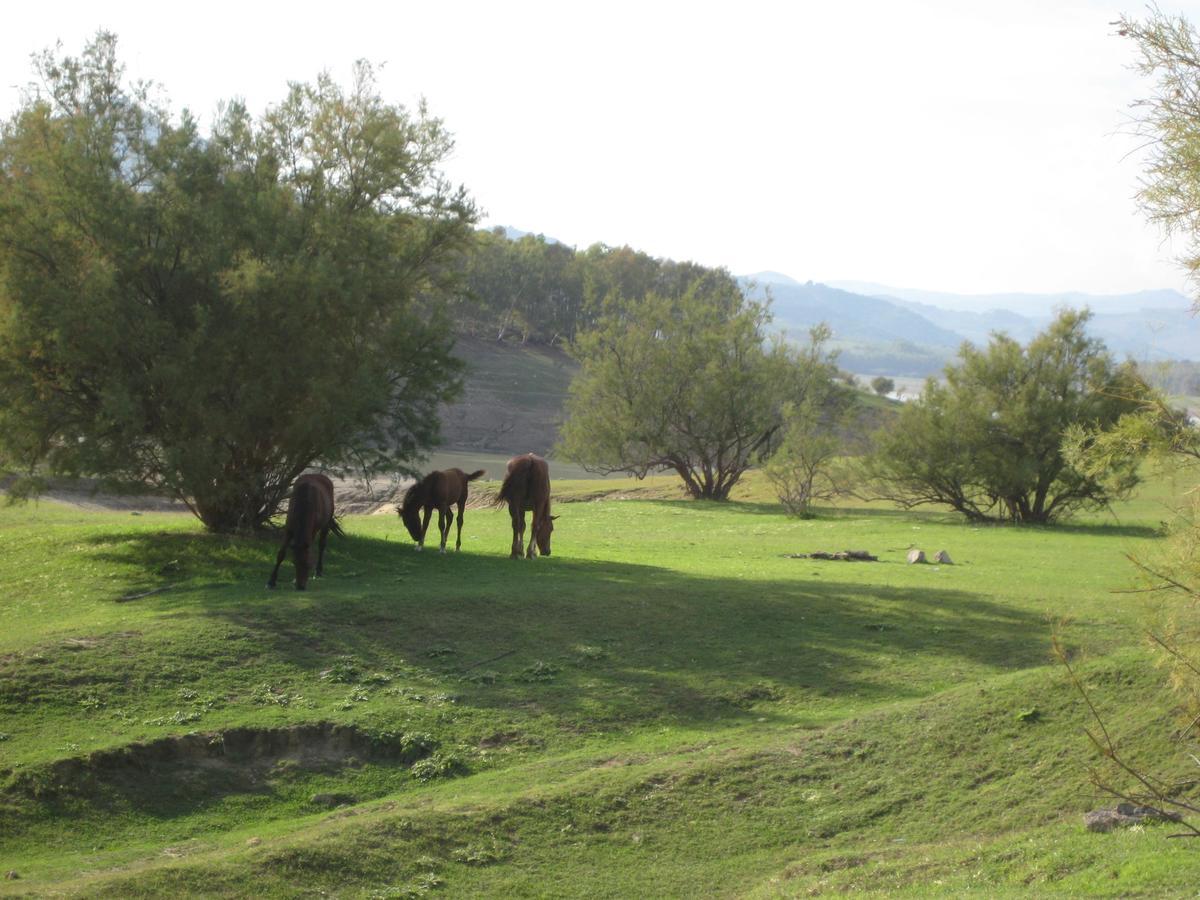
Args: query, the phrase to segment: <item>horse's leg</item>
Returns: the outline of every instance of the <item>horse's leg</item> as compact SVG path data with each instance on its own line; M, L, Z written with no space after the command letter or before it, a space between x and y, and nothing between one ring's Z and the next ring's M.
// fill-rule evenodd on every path
M290 531L285 527L285 531L283 543L277 555L276 564L268 580L267 585L268 589L275 589L277 582L277 577L279 569L282 563L286 558L290 535Z
M425 538L430 523L433 507L425 507L422 525L420 533L420 539L416 548L418 552L423 549Z
M318 558L316 568L314 573L316 578L322 577L323 573L323 556L330 527L331 526L327 525L320 530L318 550Z
M518 559L522 556L523 550L523 541L525 524L524 521L524 510L510 506L510 516L512 520L513 540L510 558L514 559Z
M443 555L446 551L446 544L453 517L453 515L448 506L444 508L439 507L438 512L438 521L440 541L439 552Z
M458 552L461 546L461 535L463 523L464 505L461 501L458 505L457 528L455 551Z
M532 509L530 517L530 537L526 551L526 558L531 560L537 557L537 543L538 525L540 520L536 509Z

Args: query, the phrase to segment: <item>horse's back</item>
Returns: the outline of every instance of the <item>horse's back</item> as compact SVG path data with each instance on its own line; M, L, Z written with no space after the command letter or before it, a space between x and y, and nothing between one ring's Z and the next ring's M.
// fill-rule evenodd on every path
M294 484L292 504L295 503L297 494L302 490L307 489L311 490L316 504L317 512L316 517L321 526L332 519L334 512L334 494L333 483L329 477L321 473L309 473L299 476Z
M500 499L525 509L533 509L548 501L550 492L549 467L546 460L532 453L528 453L510 459L507 466L507 473L499 495Z

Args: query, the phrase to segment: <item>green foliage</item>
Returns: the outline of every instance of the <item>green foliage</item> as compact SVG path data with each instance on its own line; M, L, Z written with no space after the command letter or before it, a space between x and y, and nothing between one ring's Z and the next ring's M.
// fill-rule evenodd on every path
M825 354L823 348L828 329L814 329L808 350L803 358L810 379L798 402L786 401L782 409L783 436L776 450L766 461L763 471L788 514L802 518L810 517L813 502L833 499L841 489L838 474L837 457L847 449L843 434L845 427L852 419L856 392L835 382L836 369L831 356Z
M453 145L439 120L383 101L369 65L359 62L349 90L322 76L313 84L293 84L286 98L256 121L238 101L224 106L207 136L187 113L175 120L144 85L125 85L113 35L100 33L77 59L44 54L36 61L41 83L0 131L0 457L24 471L102 475L113 485L151 487L186 501L210 530L232 530L260 525L273 513L296 475L310 465L402 468L436 439L436 406L457 391L459 367L450 355L452 338L435 297L454 254L467 238L474 211L461 189L451 189L436 169Z
M1200 273L1200 168L1196 160L1196 148L1200 142L1200 44L1193 26L1183 16L1170 16L1151 6L1148 18L1143 22L1124 15L1117 22L1119 34L1135 42L1139 56L1136 67L1145 76L1155 79L1154 94L1133 104L1132 130L1142 141L1146 154L1145 171L1138 197L1147 217L1171 234L1179 235L1186 246L1181 261L1195 282Z
M1137 407L1141 384L1131 363L1117 366L1098 340L1086 337L1087 312L1064 311L1025 348L1005 335L995 335L985 350L963 345L957 364L947 367L945 385L929 379L920 401L906 405L892 428L882 433L864 468L868 492L910 507L922 504L946 504L974 521L994 518L1023 523L1048 523L1080 509L1101 507L1126 495L1137 483L1138 453L1113 454L1104 472L1075 468L1063 448L1064 438L1076 428L1103 429Z
M462 259L463 290L455 299L453 310L459 332L501 341L517 337L521 343L546 344L569 343L607 311L640 301L651 293L678 299L697 280L723 285L730 280L726 274L696 264L656 258L627 246L611 247L599 243L582 252L539 235L526 235L510 241L502 228L475 231L470 250Z
M895 385L894 380L885 376L877 376L872 378L870 384L873 391L880 396L885 396L890 393L895 389Z
M567 405L568 418L561 432L561 452L593 472L627 472L641 478L653 470L670 469L679 475L692 497L724 500L779 428L785 401L802 402L806 396L826 396L834 370L819 349L828 333L822 332L807 355L796 355L779 342L764 348L767 308L746 300L736 283L721 271L700 276L677 298L653 293L638 303L625 303L610 293L607 309L594 328L580 335L573 348L582 368L572 383Z

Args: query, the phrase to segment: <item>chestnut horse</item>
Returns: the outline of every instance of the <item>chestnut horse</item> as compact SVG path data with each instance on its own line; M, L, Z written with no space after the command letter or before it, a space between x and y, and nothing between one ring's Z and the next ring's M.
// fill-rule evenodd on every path
M553 520L558 517L550 515L550 490L549 467L544 459L531 453L509 459L506 475L496 501L497 505L507 502L512 522L513 538L510 558L521 558L524 543L525 525L525 511L532 511L532 535L525 557L532 560L539 552L545 556L551 555L551 535L553 531Z
M275 588L279 569L286 557L289 546L293 549L295 569L295 586L297 590L305 590L308 582L310 563L310 549L314 538L319 532L319 548L315 572L316 577L321 577L323 572L323 556L329 531L342 536L342 530L334 515L334 497L332 481L324 474L304 474L296 480L288 505L284 541L278 553L276 564L267 584L267 588Z
M458 506L457 532L455 550L460 550L464 508L468 493L468 483L485 475L485 470L478 470L468 475L457 467L445 470L432 472L410 487L406 492L398 512L409 533L417 544L416 551L422 550L432 511L437 508L440 539L440 552L445 553L449 531L454 522L454 515L451 509L452 503ZM420 516L422 509L424 513L423 522Z

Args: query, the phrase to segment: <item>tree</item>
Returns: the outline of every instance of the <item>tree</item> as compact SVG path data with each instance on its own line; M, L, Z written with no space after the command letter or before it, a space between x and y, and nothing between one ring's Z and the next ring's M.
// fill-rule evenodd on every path
M765 463L763 470L787 513L798 518L812 517L811 507L814 502L834 499L842 490L835 473L836 459L844 451L843 443L835 429L837 415L808 399L799 404L785 403L783 410L783 436L778 448Z
M1089 313L1066 310L1026 347L1004 335L995 335L985 350L964 344L957 365L947 366L945 385L929 379L919 402L907 404L891 429L881 435L864 468L870 494L912 507L921 504L946 504L973 520L1000 519L1023 523L1047 523L1082 508L1099 507L1127 494L1137 483L1137 454L1114 455L1105 473L1089 473L1072 466L1062 450L1063 437L1072 426L1103 428L1135 408L1136 370L1131 364L1117 366L1100 342L1085 335Z
M1195 284L1200 284L1200 160L1195 152L1200 140L1200 43L1190 22L1154 11L1145 22L1121 17L1118 33L1137 44L1140 72L1156 80L1154 94L1134 104L1133 126L1147 153L1146 173L1138 197L1147 217L1187 243L1181 262ZM1182 750L1200 727L1200 630L1197 626L1197 602L1200 598L1200 498L1192 490L1183 495L1168 541L1131 559L1146 578L1146 590L1164 598L1173 596L1177 602L1158 604L1162 616L1148 626L1149 641L1170 673L1175 717L1180 726L1175 736ZM1114 423L1072 429L1067 446L1074 465L1088 472L1105 472L1114 458L1145 453L1156 461L1193 469L1200 460L1200 434L1183 411L1173 408L1158 391L1142 384L1137 406ZM1088 733L1101 761L1091 774L1093 783L1107 792L1163 812L1193 816L1200 814L1191 789L1194 781L1153 775L1142 760L1131 760L1112 737L1065 652L1058 655L1090 709L1098 727ZM1200 836L1200 828L1184 820L1187 836ZM1185 368L1174 375L1194 375Z
M449 187L436 168L453 145L440 120L387 103L377 93L370 65L359 63L348 91L321 75L315 84L292 84L286 98L255 121L240 102L224 105L207 137L187 112L174 120L144 84L125 84L113 35L101 32L78 58L42 54L35 63L41 81L0 131L0 457L29 474L28 490L40 472L99 475L115 487L149 486L184 500L209 529L226 531L260 525L273 514L293 479L309 465L401 468L437 437L436 407L458 389L459 368L437 296L475 213L463 190Z
M1154 94L1133 104L1132 128L1147 156L1138 199L1148 218L1160 225L1168 235L1177 235L1186 243L1181 261L1195 284L1200 285L1200 169L1195 151L1200 142L1200 41L1190 23L1182 17L1170 17L1156 11L1143 22L1123 15L1118 22L1118 34L1135 42L1140 57L1135 65L1142 75L1156 79Z
M870 381L872 390L879 396L885 396L891 393L895 388L895 383L893 379L883 376L877 376Z
M699 279L675 299L654 292L636 304L611 297L596 327L580 335L572 349L582 367L571 386L561 441L562 454L597 472L627 472L639 478L656 469L670 469L679 474L692 497L723 500L779 428L783 400L801 400L806 387L803 368L782 344L765 345L764 329L770 316L765 307L747 301L734 280L719 269Z

